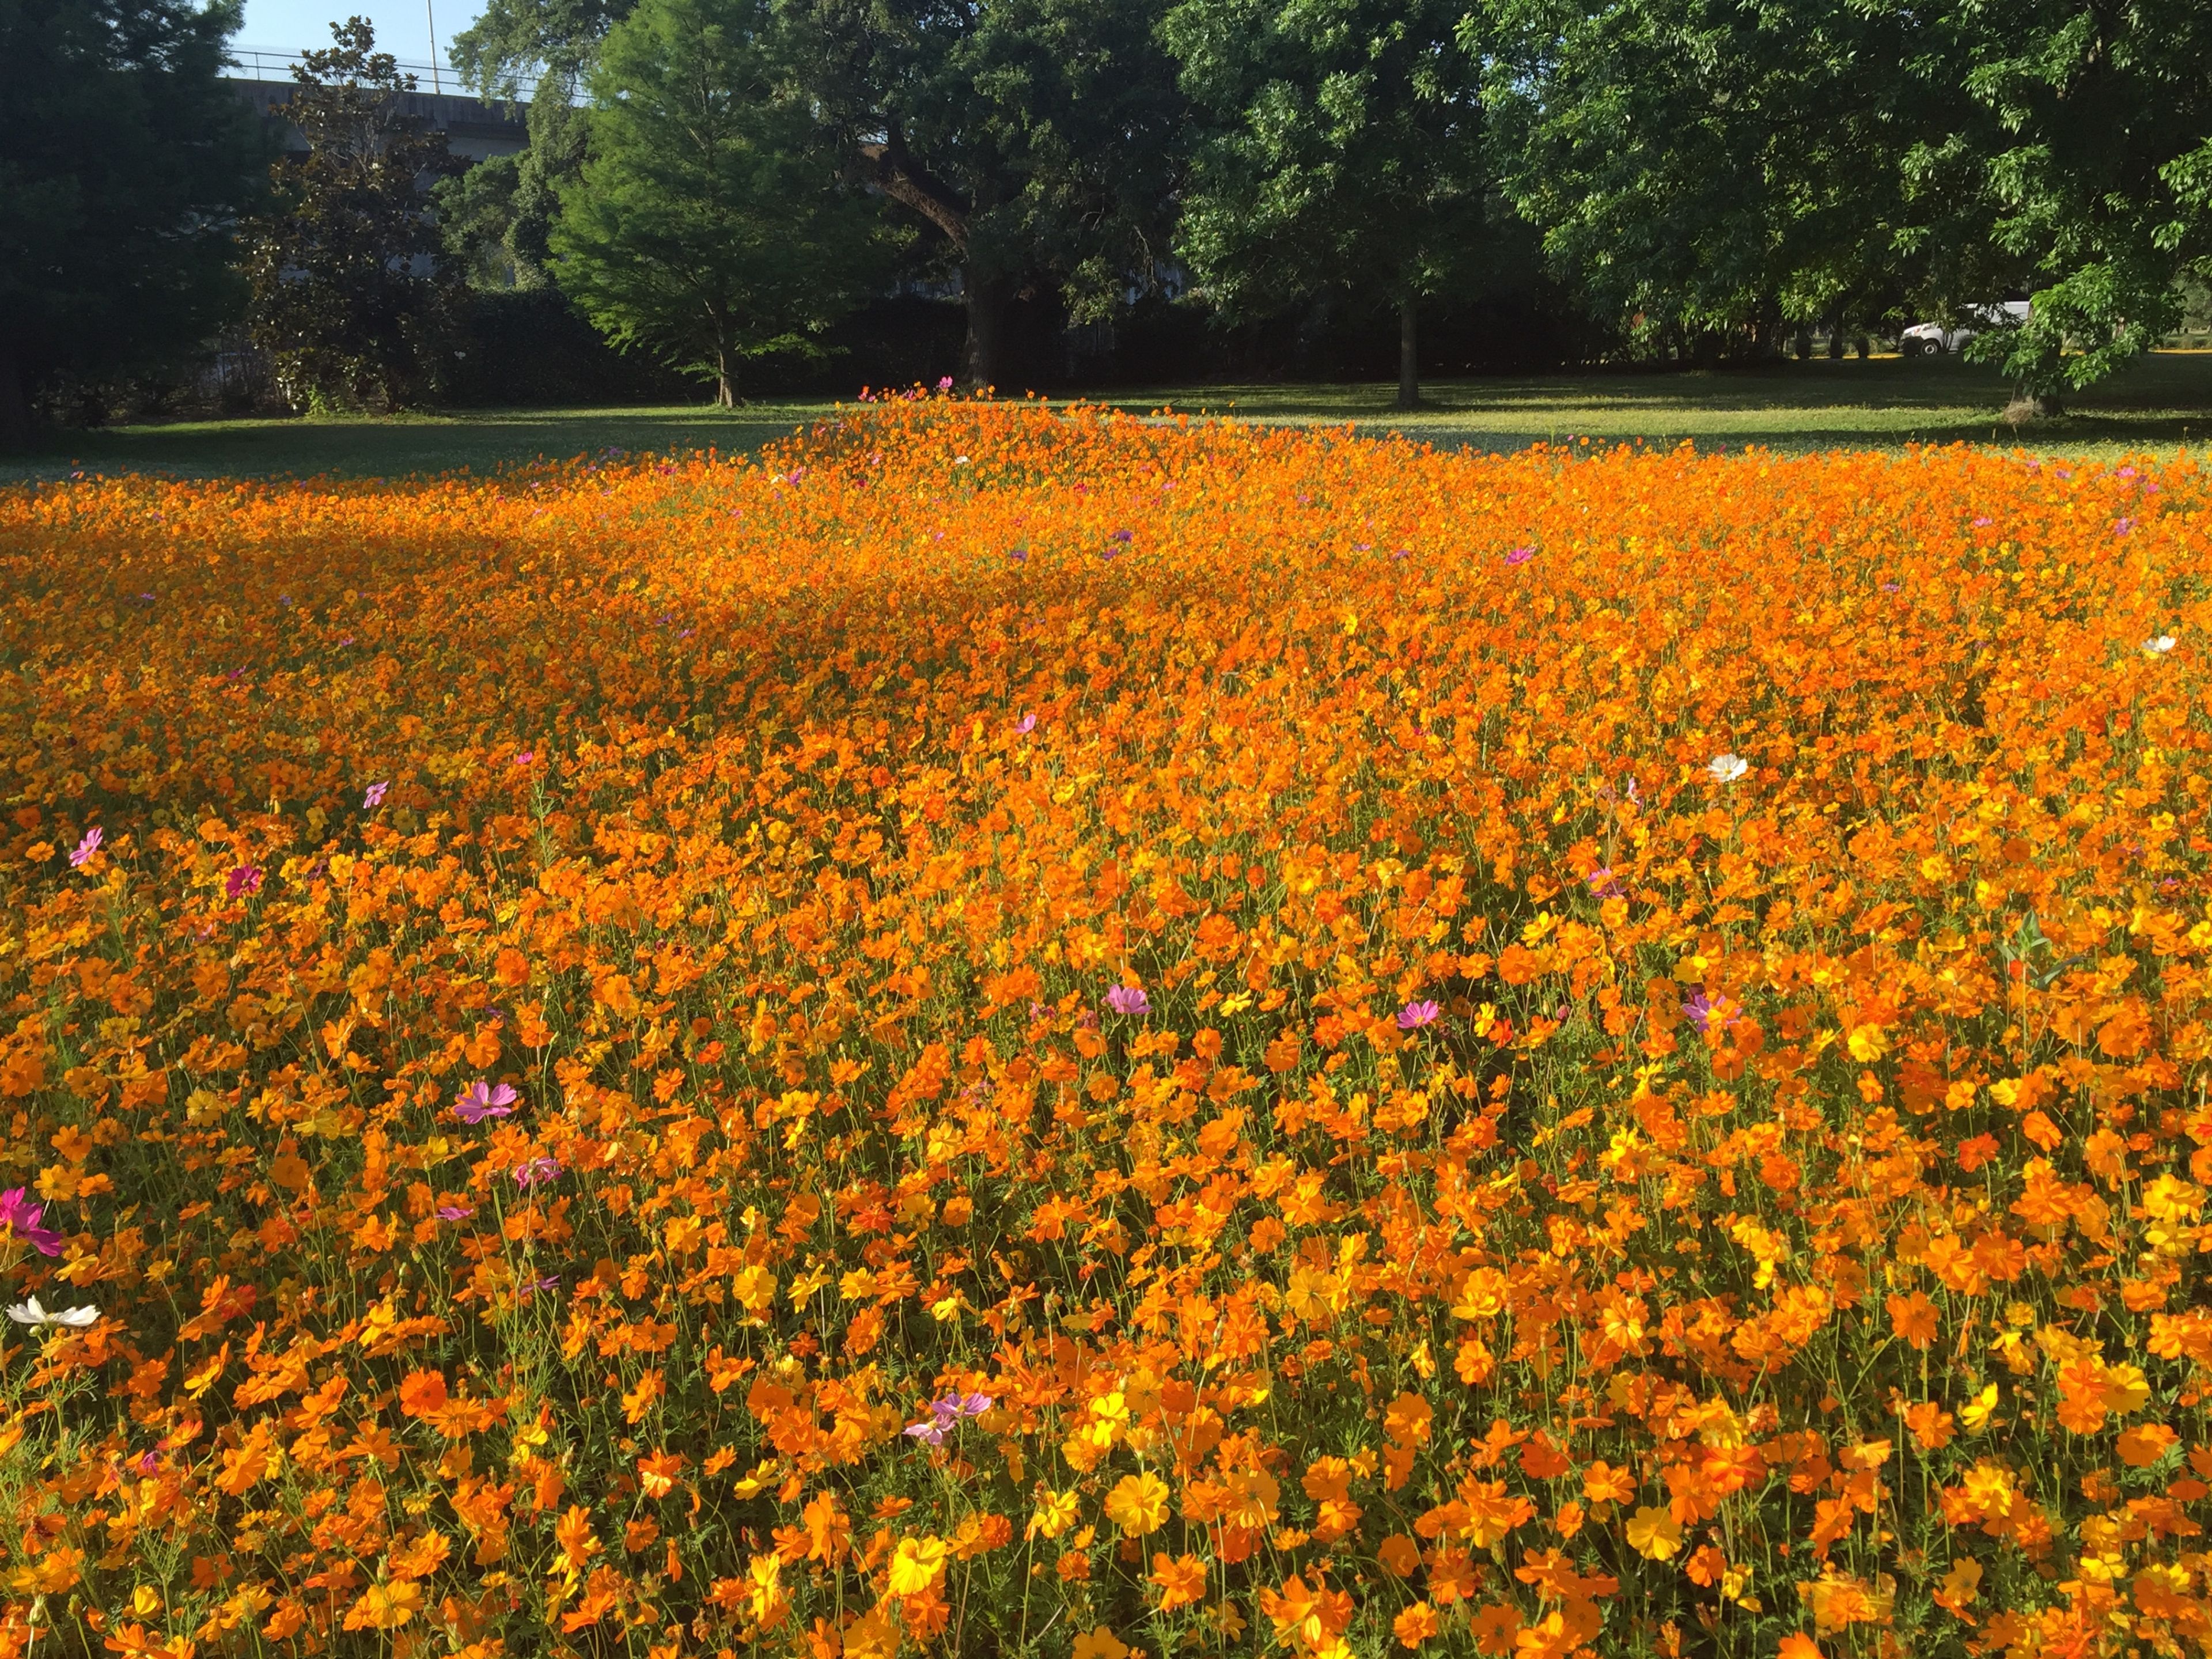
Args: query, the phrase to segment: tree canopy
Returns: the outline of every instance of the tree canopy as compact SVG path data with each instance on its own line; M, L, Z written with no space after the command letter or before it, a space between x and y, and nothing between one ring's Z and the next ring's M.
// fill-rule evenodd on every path
M1492 241L1479 85L1479 46L1462 38L1459 0L1334 0L1310 5L1278 5L1265 0L1182 0L1166 18L1162 35L1182 64L1181 84L1200 115L1179 243L1212 301L1230 316L1275 311L1297 298L1328 290L1396 307L1401 315L1401 406L1417 401L1416 313L1420 299L1480 279Z
M859 177L940 238L960 282L969 325L962 372L977 385L1005 381L1018 359L1012 329L1014 302L1033 294L1058 299L1077 321L1107 315L1124 295L1153 283L1171 245L1182 112L1172 64L1157 39L1164 0L783 0L796 39L806 43L805 88L823 126Z
M1701 360L1771 352L1785 339L1929 318L1982 316L1995 300L2033 296L2029 320L1986 330L1973 347L2042 398L2101 376L2173 323L2179 281L2212 256L2212 26L2188 0L2152 0L2116 11L2096 0L2035 0L1997 9L1971 0L1790 0L1753 7L1728 0L764 0L786 58L787 98L811 119L777 142L828 146L893 219L921 230L907 276L956 281L968 315L964 377L1008 385L1025 373L1023 318L1103 321L1184 266L1214 315L1255 319L1316 300L1400 313L1402 399L1417 395L1417 318L1424 300L1480 295L1534 240L1553 280L1632 354ZM447 188L453 242L493 280L527 285L543 271L551 205L580 163L578 123L561 88L580 84L631 0L494 0L455 54L487 91L542 73L531 153Z
M811 348L811 338L879 272L878 217L838 180L835 161L816 142L811 112L793 88L787 40L767 0L646 0L608 35L592 76L587 162L563 194L551 241L559 284L617 344L647 350L680 368L712 374L724 406L736 401L739 363L746 357Z
M234 310L239 296L233 234L237 217L256 201L261 156L247 111L220 79L226 42L240 23L235 0L199 8L179 0L0 0L0 445L21 444L29 434L31 396L56 374L114 371L188 349Z
M2095 0L2020 0L1998 9L1955 6L1950 17L1968 94L1990 113L1984 152L1975 157L1988 240L2034 297L2026 325L1981 336L1970 352L1996 363L2027 392L2047 401L2101 378L2175 325L2180 306L2176 275L2212 256L2212 16L2195 0L2142 0L2118 8ZM1929 136L1929 153L1942 154L1942 135Z
M2033 299L2027 322L1985 331L1972 347L2039 397L2099 378L2173 325L2179 275L2204 257L2212 185L2212 74L2203 9L2176 0L2114 9L2091 0L2030 0L2018 6L1828 0L1749 8L1728 0L1486 0L1485 23L1499 44L1486 85L1516 206L1542 229L1549 254L1595 303L1655 337L1707 343L1809 319L1922 311L1963 317L2013 293Z
M332 27L334 46L307 53L294 72L298 86L283 111L307 141L306 153L279 159L272 210L252 226L252 321L256 338L276 363L279 386L296 408L324 404L394 409L422 400L434 390L458 282L437 257L441 245L426 184L458 168L443 135L401 105L415 78L400 73L392 55L376 51L372 25L358 15Z

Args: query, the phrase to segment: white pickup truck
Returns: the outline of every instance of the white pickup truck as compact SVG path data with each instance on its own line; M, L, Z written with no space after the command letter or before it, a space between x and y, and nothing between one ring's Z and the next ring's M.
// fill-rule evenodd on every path
M1966 320L1954 325L1929 322L1905 328L1900 337L1900 352L1906 356L1929 356L1957 351L1984 329L2025 322L2031 313L2030 303L2024 301L2010 301L1978 307L1969 313Z

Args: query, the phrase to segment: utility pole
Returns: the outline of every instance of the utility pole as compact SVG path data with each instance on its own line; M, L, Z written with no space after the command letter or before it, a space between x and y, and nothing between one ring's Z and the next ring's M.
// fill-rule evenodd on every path
M429 32L431 64L434 80L434 91L442 94L442 89L435 32L434 0L425 0Z

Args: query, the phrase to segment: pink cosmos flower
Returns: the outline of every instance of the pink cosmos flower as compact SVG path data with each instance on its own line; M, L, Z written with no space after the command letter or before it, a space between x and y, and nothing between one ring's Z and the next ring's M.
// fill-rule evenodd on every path
M69 862L72 868L81 868L100 850L104 838L104 830L99 826L93 826L87 830L77 846L70 854Z
M515 1091L504 1082L494 1086L479 1079L463 1091L453 1106L454 1114L467 1124L475 1125L492 1118L503 1117L513 1114L518 1097Z
M363 801L363 810L374 810L383 804L389 785L388 781L380 781L369 785L365 793Z
M465 1205L438 1206L434 1212L438 1218L450 1222L454 1222L466 1219L477 1213L475 1206Z
M1537 555L1534 547L1524 545L1514 548L1504 556L1504 562L1510 567L1519 567L1533 561Z
M941 1445L947 1433L963 1418L981 1415L994 1405L993 1397L978 1393L953 1394L930 1403L930 1419L905 1427L901 1432L930 1445Z
M1602 899L1625 896L1625 891L1613 870L1607 866L1601 866L1589 872L1585 879L1594 896Z
M550 1183L558 1178L564 1170L557 1159L549 1156L541 1155L530 1159L514 1169L513 1175L519 1187L526 1191L539 1185Z
M232 869L226 876L225 889L227 897L233 900L254 894L259 890L263 883L264 872L261 867L254 865L241 865Z
M1141 988L1117 985L1109 989L1105 999L1109 1008L1115 1013L1129 1016L1142 1016L1151 1012L1147 994Z
M0 1193L0 1227L4 1227L9 1234L28 1243L40 1253L51 1257L60 1255L63 1237L58 1231L42 1225L43 1205L29 1202L26 1189L20 1187Z
M1410 1031L1429 1025L1440 1017L1440 1006L1433 1000L1418 1000L1408 1003L1396 1016L1396 1024L1401 1030Z
M1682 1003L1682 1013L1701 1034L1717 1028L1725 1030L1736 1023L1736 1008L1725 996L1713 997L1701 986Z

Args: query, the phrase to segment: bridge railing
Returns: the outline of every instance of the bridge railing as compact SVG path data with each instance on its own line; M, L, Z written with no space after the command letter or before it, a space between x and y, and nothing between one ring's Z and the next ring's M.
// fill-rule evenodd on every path
M302 51L233 46L227 55L241 78L270 81L288 80L306 55ZM412 73L417 79L417 91L468 97L478 96L477 88L467 82L452 65L403 59L397 59L397 66L403 74ZM535 76L518 76L515 90L516 101L526 104L534 98L539 82Z

